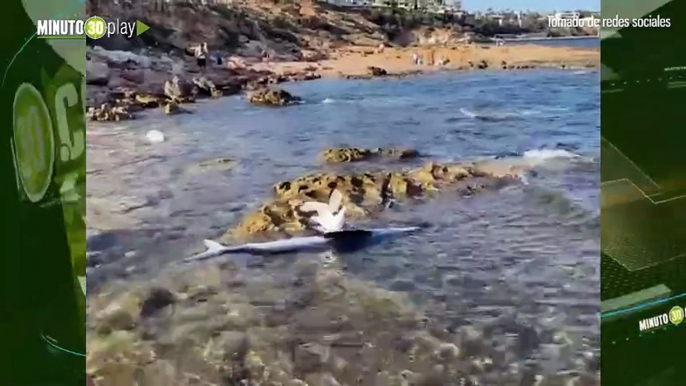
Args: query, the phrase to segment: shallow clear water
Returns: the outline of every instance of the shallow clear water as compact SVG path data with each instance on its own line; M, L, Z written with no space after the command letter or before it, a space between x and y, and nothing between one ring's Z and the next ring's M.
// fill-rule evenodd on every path
M418 77L364 81L325 80L284 86L304 99L304 104L281 109L255 108L239 97L205 101L190 107L196 113L168 118L158 111L145 113L145 118L123 125L91 125L89 135L89 200L90 252L96 252L88 272L89 288L94 289L111 277L150 277L165 264L200 250L200 240L216 237L237 223L241 217L270 198L272 184L323 169L361 169L408 166L389 163L324 166L318 156L324 148L345 145L364 147L414 147L426 156L418 162L501 157L540 162L535 175L528 176L528 184L466 198L446 194L422 203L402 203L369 222L379 226L427 222L432 225L421 233L337 258L352 275L374 280L380 286L408 292L419 303L431 302L439 312L434 316L453 327L470 324L484 326L493 346L507 346L516 351L515 363L535 359L548 374L580 368L579 361L599 349L599 196L599 96L597 72L546 71L449 73ZM221 157L235 159L235 167L225 171L193 169L200 162ZM289 255L252 264L249 269L288 270ZM538 149L563 149L585 157L579 160L545 157ZM144 133L152 128L165 133L165 143L147 145ZM136 207L110 214L120 200ZM527 331L532 338L522 342Z

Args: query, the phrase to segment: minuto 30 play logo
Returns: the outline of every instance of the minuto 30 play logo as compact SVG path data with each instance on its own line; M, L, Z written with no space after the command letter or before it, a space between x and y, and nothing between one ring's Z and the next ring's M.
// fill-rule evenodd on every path
M133 21L122 21L118 19L111 21L107 21L103 18L99 16L92 16L85 20L62 19L37 20L37 37L45 39L51 39L88 38L93 39L108 38L115 35L119 35L128 38L132 38L140 35L148 30L149 26L139 20Z

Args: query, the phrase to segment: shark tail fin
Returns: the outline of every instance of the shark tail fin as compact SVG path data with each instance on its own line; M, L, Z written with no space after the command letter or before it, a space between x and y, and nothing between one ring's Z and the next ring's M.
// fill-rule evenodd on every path
M207 239L203 241L203 242L206 248L207 248L207 252L216 252L221 250L225 248L223 245L217 242L210 240Z

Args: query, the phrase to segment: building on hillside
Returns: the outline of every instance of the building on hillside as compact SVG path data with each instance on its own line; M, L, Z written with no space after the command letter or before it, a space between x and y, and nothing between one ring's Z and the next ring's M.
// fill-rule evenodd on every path
M452 5L448 6L445 5L443 0L369 0L359 4L364 6L387 7L395 7L405 9L435 9L444 8L452 10L455 6ZM455 0L458 7L461 5L461 0ZM327 0L330 1L341 1L339 0Z
M348 7L365 6L370 4L370 2L366 0L326 0L324 1L330 4L343 7L348 6Z
M580 13L578 12L556 12L550 16L553 19L559 20L566 19L576 19L580 18Z

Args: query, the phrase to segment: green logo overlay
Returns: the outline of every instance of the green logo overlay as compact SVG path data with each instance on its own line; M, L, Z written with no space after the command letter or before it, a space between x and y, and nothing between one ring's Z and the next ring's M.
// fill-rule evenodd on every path
M92 16L85 20L77 19L40 19L36 21L36 34L39 39L82 39L86 38L95 39L108 38L117 35L129 39L139 36L151 28L140 20L131 21L116 19L106 21L105 18L98 16Z
M93 16L86 20L85 24L85 28L84 28L86 36L92 39L99 39L106 35L107 29L107 25L106 21L102 18L97 16Z
M684 321L684 309L679 306L674 306L669 312L669 318L671 323L675 325L678 325Z
M13 148L20 184L25 194L31 202L36 203L43 199L51 182L53 171L54 155L55 150L52 122L47 106L40 93L34 86L28 83L24 83L16 90L13 107L14 142Z

